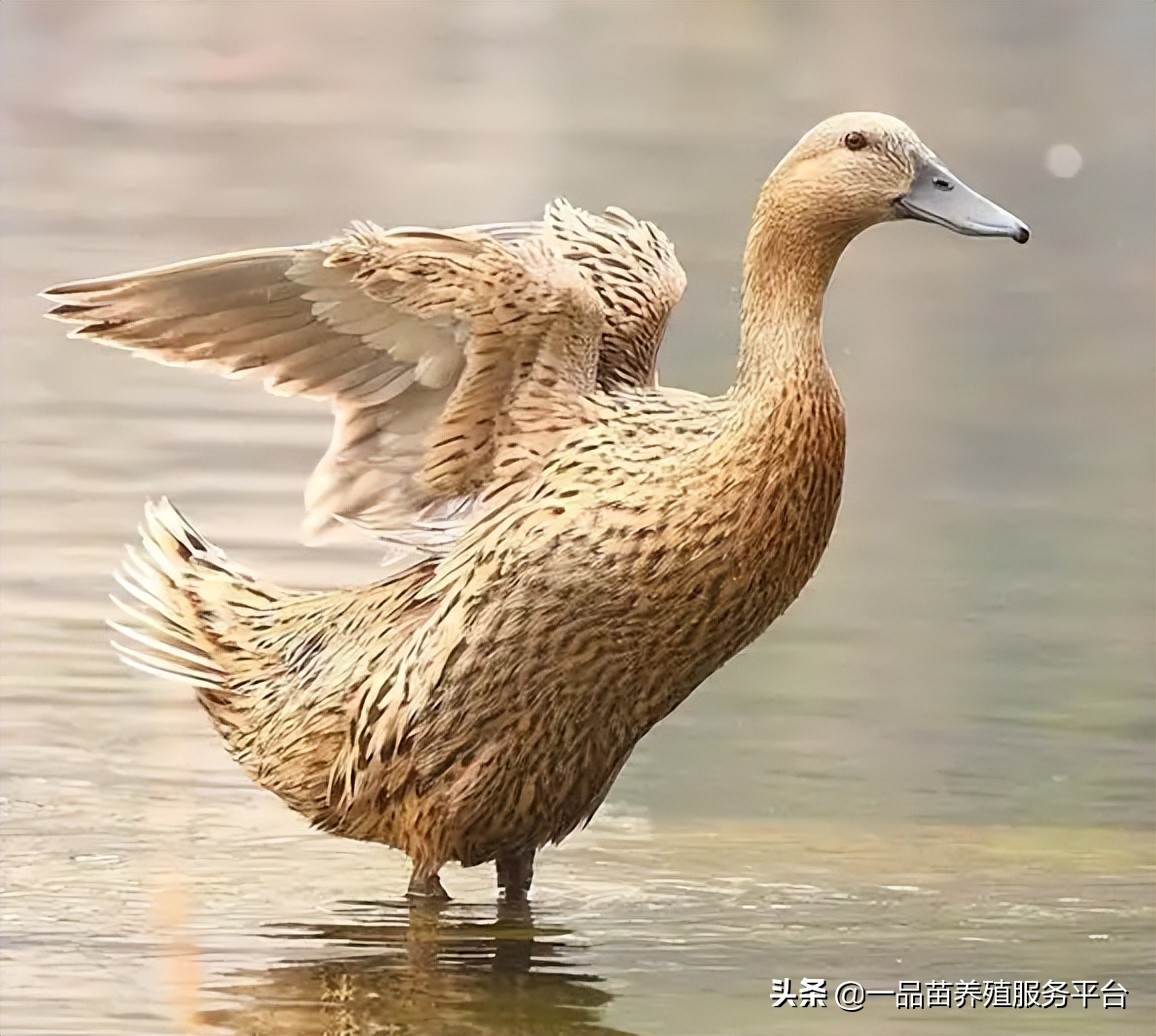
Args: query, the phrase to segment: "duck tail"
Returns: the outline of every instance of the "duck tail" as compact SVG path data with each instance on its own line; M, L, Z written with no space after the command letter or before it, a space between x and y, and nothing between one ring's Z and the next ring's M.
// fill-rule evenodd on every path
M167 499L146 503L144 523L139 527L142 550L127 547L126 558L115 577L129 599L112 595L112 600L130 621L109 621L117 635L112 644L125 664L153 675L192 684L211 716L228 686L229 676L245 639L238 612L275 606L287 592L259 581L251 574L228 560L223 551L201 536Z
M332 769L349 737L349 702L360 682L373 672L383 650L377 640L361 644L365 630L377 627L399 636L406 627L415 594L428 579L432 567L425 563L370 586L328 591L310 591L280 587L259 579L227 558L224 552L200 535L168 500L147 503L139 548L130 547L116 578L125 595L112 597L128 620L112 622L115 649L126 664L147 673L191 685L230 753L256 783L274 792L296 811L319 824L330 810Z
M294 646L267 632L292 605L312 595L264 582L228 559L225 553L198 533L166 498L146 504L139 548L129 547L116 578L125 595L111 598L125 615L125 621L109 621L116 634L112 644L125 664L152 675L189 684L233 757L257 783L275 792L293 808L312 819L324 805L324 793L336 729L309 727L310 693L295 694L292 674L283 652ZM277 738L295 727L299 735L290 749Z

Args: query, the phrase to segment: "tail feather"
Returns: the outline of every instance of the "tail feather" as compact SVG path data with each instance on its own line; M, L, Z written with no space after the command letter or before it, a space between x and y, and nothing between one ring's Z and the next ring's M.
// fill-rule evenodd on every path
M109 621L117 635L112 645L127 665L160 677L192 683L198 690L221 690L229 671L221 658L241 649L237 611L257 605L267 607L285 592L260 586L252 575L228 561L224 553L200 536L167 498L146 505L145 520L139 528L143 552L128 547L124 563L116 575L117 582L134 601L132 605L113 594L112 599L129 621Z
M225 553L199 534L167 498L146 504L139 548L129 547L116 578L126 597L112 596L124 618L108 622L116 635L112 644L124 664L148 674L190 685L233 757L257 783L275 792L293 808L313 820L325 804L324 791L339 729L336 710L317 708L330 691L301 678L292 661L309 626L297 633L292 609L300 603L307 613L327 596L284 589L262 581L228 559ZM293 743L303 732L309 738Z
M228 559L222 551L200 535L166 498L146 505L139 549L130 548L116 577L125 597L112 596L124 617L111 623L116 651L126 665L153 675L190 684L231 754L254 781L279 795L293 810L321 823L330 809L330 774L349 736L350 706L363 682L387 664L387 632L404 644L404 634L419 620L425 606L415 604L415 594L430 576L431 566L422 564L355 590L310 591L286 589L261 580Z

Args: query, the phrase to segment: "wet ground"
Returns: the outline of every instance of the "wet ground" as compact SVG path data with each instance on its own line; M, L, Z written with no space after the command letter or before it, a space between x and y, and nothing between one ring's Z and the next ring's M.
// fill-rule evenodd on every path
M3 862L1 1028L16 1034L397 1034L1128 1033L1154 1032L1153 665L1154 14L1149 4L182 4L8 2L0 10L3 212L0 344ZM711 392L726 387L735 355L740 252L753 196L770 167L803 130L833 110L884 109L906 117L957 173L1032 224L1032 244L965 240L922 225L876 229L853 247L832 284L826 341L849 408L848 480L834 542L815 580L791 612L642 743L592 827L543 857L531 913L500 911L487 873L446 871L450 906L414 915L399 897L407 869L398 854L317 834L239 774L184 691L120 669L106 646L108 576L147 496L166 493L232 554L281 580L316 585L372 578L374 551L298 547L301 484L328 437L321 409L65 340L33 295L46 284L234 248L320 239L352 219L442 224L530 217L555 193L590 207L619 203L667 228L691 279L662 356L664 381ZM934 1007L934 982L1120 982L1127 1007ZM900 981L924 983L925 1007L897 1008L895 995L872 995L858 1013L834 1005L840 982L898 991ZM826 979L827 1008L773 1007L775 980Z

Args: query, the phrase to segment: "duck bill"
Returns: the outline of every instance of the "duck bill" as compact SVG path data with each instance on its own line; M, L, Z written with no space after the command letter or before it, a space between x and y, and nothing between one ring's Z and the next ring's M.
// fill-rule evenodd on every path
M961 234L973 236L1008 237L1023 244L1029 240L1029 228L1018 218L971 189L940 164L928 161L919 168L907 193L895 200L894 207L900 218L911 218L940 225Z

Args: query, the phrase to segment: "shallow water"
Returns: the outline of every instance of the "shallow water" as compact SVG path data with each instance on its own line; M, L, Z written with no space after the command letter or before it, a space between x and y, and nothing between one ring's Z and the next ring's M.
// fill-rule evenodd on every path
M0 7L0 75L3 85L2 424L3 931L3 1033L649 1034L1069 1032L1149 1034L1154 1030L1153 673L1153 9L1147 4L205 4L7 3ZM110 573L147 496L166 493L230 552L279 579L317 585L371 578L373 550L297 546L301 483L327 438L320 409L64 340L33 295L46 284L233 248L323 238L352 218L449 224L531 216L555 192L591 208L615 202L661 223L673 236L692 282L663 349L666 382L716 392L729 382L734 356L739 255L751 202L768 168L803 129L836 109L887 109L908 118L957 173L1032 224L1031 246L969 241L919 225L875 230L851 249L831 287L827 344L847 401L851 437L844 508L821 572L791 612L642 743L592 827L543 857L531 915L497 908L489 873L446 871L453 904L414 916L399 899L407 870L398 854L313 833L232 766L185 691L124 672L110 656L103 626ZM1129 990L1126 1009L911 1008L874 996L857 1015L833 1006L838 982L1117 980ZM825 977L833 1001L823 1010L771 1006L773 980Z

